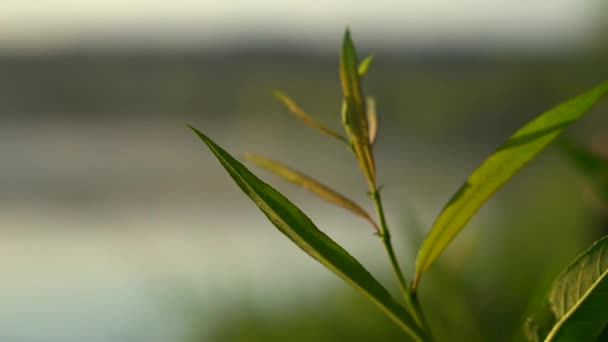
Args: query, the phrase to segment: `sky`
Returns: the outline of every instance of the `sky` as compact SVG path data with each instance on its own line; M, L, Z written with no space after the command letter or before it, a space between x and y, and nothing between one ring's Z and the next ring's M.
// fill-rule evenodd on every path
M1 0L0 5L0 49L44 49L78 45L115 44L172 46L204 45L215 46L240 44L257 39L288 42L295 41L322 46L334 46L345 26L349 25L358 38L371 44L462 45L507 44L531 47L580 44L591 39L602 21L602 0L428 0L322 1L302 0L176 0L172 1L144 0Z

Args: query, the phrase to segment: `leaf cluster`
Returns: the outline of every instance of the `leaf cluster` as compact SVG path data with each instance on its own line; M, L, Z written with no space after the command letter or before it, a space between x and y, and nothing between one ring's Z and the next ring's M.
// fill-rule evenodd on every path
M311 219L279 192L258 178L246 167L199 130L190 127L207 146L241 189L260 209L278 230L304 251L365 295L415 341L433 341L433 335L424 315L417 294L423 276L487 200L512 178L520 169L557 138L567 127L580 118L608 91L608 81L593 88L544 112L518 130L476 168L449 200L437 218L419 247L414 273L411 282L406 281L395 255L377 181L373 147L378 131L378 117L374 98L364 95L362 82L370 67L372 55L359 61L350 33L347 29L342 45L339 70L342 92L342 122L345 134L338 133L317 121L284 93L278 90L273 93L294 116L309 126L345 144L357 160L367 185L367 189L376 212L376 220L360 205L330 187L303 173L274 160L255 154L246 154L246 159L288 181L306 189L321 198L346 209L370 223L383 244L402 293L404 304L399 303L379 281L342 247L316 226ZM547 297L544 308L526 324L527 335L531 341L594 341L608 321L608 284L605 280L608 270L608 238L604 238L582 254L557 278ZM585 171L602 179L608 184L608 164L567 142L563 148Z

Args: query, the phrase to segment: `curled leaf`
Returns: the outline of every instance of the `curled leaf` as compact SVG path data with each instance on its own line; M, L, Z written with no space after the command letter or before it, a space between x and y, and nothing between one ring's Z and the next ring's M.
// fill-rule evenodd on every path
M300 108L292 99L280 91L275 89L272 94L280 101L299 119L310 126L315 128L327 135L348 144L348 142L346 138L340 134L329 128L323 125L314 119Z
M245 159L249 160L292 183L302 187L308 190L327 201L348 210L369 222L379 234L379 229L377 225L367 212L354 202L343 195L314 179L304 174L294 170L276 161L254 154L246 154Z

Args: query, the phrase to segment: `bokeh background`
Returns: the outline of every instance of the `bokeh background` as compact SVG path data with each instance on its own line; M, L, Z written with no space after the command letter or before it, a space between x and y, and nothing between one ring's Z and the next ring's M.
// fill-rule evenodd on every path
M339 46L345 26L350 26L361 54L376 54L364 87L378 102L380 133L374 152L398 255L407 275L411 273L417 245L443 205L471 171L517 128L544 110L608 78L608 7L604 0L380 1L137 1L2 0L0 10L0 340L24 342L116 342L331 341L394 341L406 338L373 305L282 237L241 193L210 154L184 125L190 122L237 156L251 150L278 159L324 181L368 207L363 179L354 160L341 145L297 122L269 93L279 87L319 120L339 130L340 91L337 70ZM580 251L608 230L593 189L557 149L549 148L499 192L467 227L423 281L421 298L440 341L508 341L522 339L520 326L557 273ZM285 193L390 288L396 289L382 246L365 223L257 169L258 174ZM608 154L608 104L605 100L566 132L572 139Z

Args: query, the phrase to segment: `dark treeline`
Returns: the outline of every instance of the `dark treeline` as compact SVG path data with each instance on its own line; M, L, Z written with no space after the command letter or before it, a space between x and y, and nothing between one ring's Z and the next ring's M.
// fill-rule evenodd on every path
M312 112L330 115L339 108L339 86L337 74L337 54L265 48L224 51L142 51L78 50L37 55L0 55L0 117L19 119L43 119L105 116L153 117L177 116L184 118L206 115L217 116L257 115L277 106L268 94L272 87L282 88ZM459 52L450 51L382 52L375 57L366 87L377 99L384 113L419 121L418 128L438 123L449 125L491 113L494 118L503 115L519 123L522 114L527 117L606 79L608 64L605 48L590 52L566 55L545 53L541 55Z

